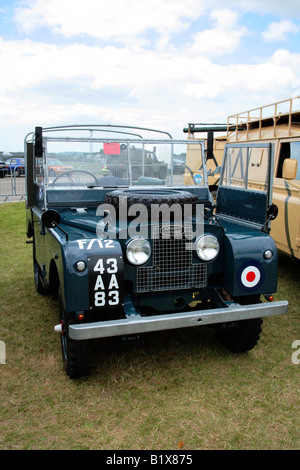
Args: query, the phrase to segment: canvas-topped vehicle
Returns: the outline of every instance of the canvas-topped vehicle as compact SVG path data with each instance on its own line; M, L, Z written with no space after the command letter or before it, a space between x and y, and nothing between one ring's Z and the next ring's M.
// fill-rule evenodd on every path
M89 374L92 340L110 337L130 337L161 330L205 326L214 328L219 339L234 352L248 351L255 346L260 336L263 317L286 314L288 301L267 302L277 290L277 253L275 243L269 235L270 222L276 215L276 208L272 203L272 148L265 144L239 144L226 146L216 206L208 187L207 170L204 155L204 142L172 139L170 134L148 129L115 126L112 138L112 128L103 126L70 126L54 128L37 128L25 137L27 236L33 244L33 265L35 284L38 292L58 299L59 319L54 328L60 334L64 367L71 379ZM126 171L121 176L109 173L103 155L108 144L126 149ZM154 148L158 159L168 167L165 179L148 176L143 172L146 157ZM142 175L132 175L131 148L139 149L142 159ZM54 176L49 171L49 156L73 168ZM249 181L255 176L257 160L261 163L261 186L254 190L249 188ZM196 162L193 168L183 162L188 150L194 153ZM179 160L183 171L176 169Z

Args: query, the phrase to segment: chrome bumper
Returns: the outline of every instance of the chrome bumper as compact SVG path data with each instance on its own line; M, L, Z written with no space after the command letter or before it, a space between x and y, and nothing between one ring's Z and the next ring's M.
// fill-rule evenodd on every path
M69 326L69 337L75 340L83 340L117 336L121 336L156 331L214 324L250 319L269 316L281 315L287 313L288 305L288 301L277 301L279 302L255 304L244 306L237 304L229 304L228 307L208 310L201 310L183 313L173 313L144 317L137 314L131 314L124 319L91 323L75 324Z

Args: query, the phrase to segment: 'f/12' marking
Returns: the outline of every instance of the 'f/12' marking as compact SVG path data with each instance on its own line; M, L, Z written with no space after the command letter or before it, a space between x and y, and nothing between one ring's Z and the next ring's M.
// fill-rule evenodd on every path
M78 245L79 249L83 249L90 250L94 247L103 249L108 248L113 248L115 247L114 242L114 240L108 239L103 240L96 238L98 239L85 239L77 240Z

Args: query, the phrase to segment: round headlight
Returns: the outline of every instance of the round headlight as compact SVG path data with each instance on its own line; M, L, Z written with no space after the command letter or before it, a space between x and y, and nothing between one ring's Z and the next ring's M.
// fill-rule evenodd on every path
M210 261L214 259L218 255L219 251L219 245L218 241L216 237L212 235L204 235L200 237L199 237L196 242L196 252L199 258L204 261Z
M149 259L151 255L151 247L149 242L143 238L135 238L137 239L132 239L128 244L126 250L126 254L128 261L132 264L137 265L141 265L147 262Z

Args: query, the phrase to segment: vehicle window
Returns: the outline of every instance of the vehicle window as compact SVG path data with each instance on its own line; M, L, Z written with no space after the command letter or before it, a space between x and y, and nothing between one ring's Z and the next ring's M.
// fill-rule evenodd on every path
M297 169L296 180L300 180L300 142L298 141L294 141L292 142L284 142L281 144L279 160L278 165L277 172L276 176L279 178L282 178L282 171L283 163L286 158L291 158L297 160Z
M298 160L297 161L297 169L296 180L300 180L300 143L299 141L297 142L291 142L291 147L290 158Z
M266 191L267 187L268 171L268 149L259 147L247 148L249 147L230 147L226 149L223 173L221 183L222 186L243 188L244 189L251 189L251 186L255 184L256 188L259 184L259 189Z
M46 155L43 168L43 162L37 162L36 169L36 178L40 180L44 173L47 185L52 189L81 187L134 186L160 186L205 185L205 178L202 157L202 144L198 142L194 144L185 141L149 140L111 141L107 142L97 139L90 141L71 140L65 141L61 139L47 138Z
M34 178L37 183L42 184L44 180L44 168L43 159L41 158L36 158L35 161Z

